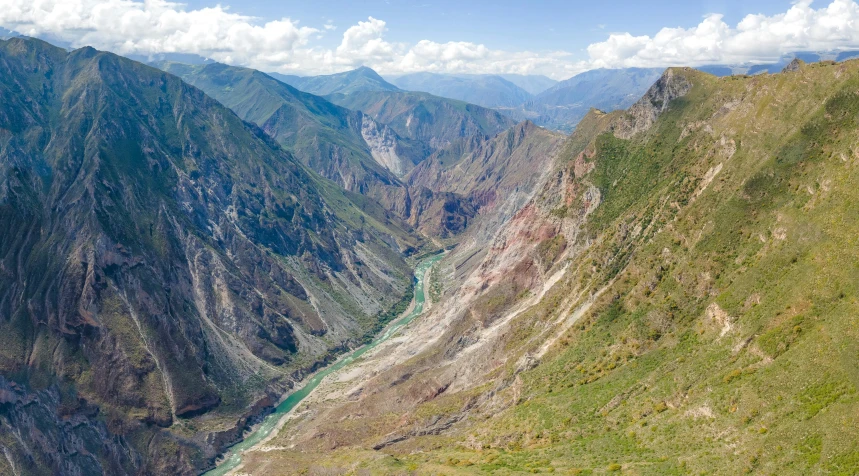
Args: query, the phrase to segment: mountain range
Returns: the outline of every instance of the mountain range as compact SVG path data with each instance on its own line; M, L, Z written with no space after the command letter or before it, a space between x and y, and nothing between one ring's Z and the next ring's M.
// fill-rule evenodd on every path
M859 465L857 342L856 222L859 109L859 62L802 53L756 71L714 66L713 74L693 68L594 70L557 83L542 77L417 74L386 80L369 68L315 77L285 76L173 55L148 64L86 47L72 50L19 36L0 44L0 475L199 474L216 466L226 452L280 403L301 401L242 457L240 472L250 474L514 474L552 472L571 474L852 474ZM340 359L312 392L296 392L314 372ZM395 332L388 324L411 309L415 318ZM342 359L378 334L391 338ZM431 269L412 279L417 264Z
M628 109L607 113L592 109L561 146L530 199L496 226L471 228L428 278L433 308L395 341L386 342L354 368L331 375L290 417L287 430L267 442L267 452L245 453L242 472L279 474L281 468L331 475L359 468L371 474L433 473L444 474L528 473L605 474L852 474L859 465L859 433L851 420L859 408L855 279L856 191L859 61L808 63L798 61L779 74L719 78L690 68L670 68Z
M492 109L515 121L529 120L540 126L563 132L570 132L591 107L612 110L629 107L658 77L662 70L633 68L609 70L605 69L589 71L560 82L539 75L459 75L428 73L415 73L391 78L387 81L366 66L349 72L332 75L304 77L271 74L276 78L306 92L321 95L340 106L365 111L380 110L383 106L400 114L403 109L412 107L416 102L433 103L432 110L457 104L444 99L463 101L483 116L490 115L474 106ZM380 119L393 125L398 122L389 111ZM403 137L414 137L400 124L398 131ZM490 135L496 133L498 128L484 128ZM495 118L491 120L507 126L511 124ZM368 113L375 117L380 113ZM473 133L473 128L464 135Z
M397 87L387 82L371 68L365 67L360 68L342 73L318 76L304 76L284 75L276 73L270 73L273 77L298 89L319 96L326 96L334 94L347 94L366 91L400 91Z

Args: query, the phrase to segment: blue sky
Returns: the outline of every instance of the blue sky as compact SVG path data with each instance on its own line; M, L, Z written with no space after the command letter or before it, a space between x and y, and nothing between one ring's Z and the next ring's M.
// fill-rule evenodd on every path
M364 65L389 75L413 72L543 74L558 80L593 68L689 66L772 62L793 51L834 51L859 49L859 0L796 0L792 2L769 0L730 0L695 2L581 1L544 0L540 1L369 0L363 1L189 0L185 3L161 0L0 0L0 26L25 35L47 37L72 46L90 46L123 54L156 56L168 53L194 54L229 64L247 66L266 71L297 74L322 74L344 71Z
M744 1L733 0L715 1L667 1L649 2L625 0L608 1L520 0L467 0L375 0L365 1L331 0L322 1L246 0L232 4L231 11L268 19L289 18L300 21L303 25L320 27L330 20L340 31L370 16L387 21L389 30L386 36L391 41L414 42L424 39L440 42L464 41L484 44L489 47L511 50L567 50L579 53L592 43L604 40L608 32L629 32L635 35L651 34L663 27L695 26L708 13L723 13L728 23L734 24L748 14L773 14L786 11L793 2L784 0ZM193 0L186 2L189 7L200 8L216 4L231 5L229 0ZM339 35L326 35L325 44L335 46L340 40Z

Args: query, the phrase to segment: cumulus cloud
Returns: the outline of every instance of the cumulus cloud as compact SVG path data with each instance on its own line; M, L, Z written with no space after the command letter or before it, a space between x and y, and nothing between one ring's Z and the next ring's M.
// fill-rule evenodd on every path
M587 48L587 58L579 59L565 51L543 52L497 50L481 44L459 41L437 42L425 40L410 44L387 41L385 37L388 27L385 21L371 17L346 29L337 47L325 48L312 44L337 28L329 21L315 29L288 18L268 21L235 13L223 6L190 10L182 4L161 0L0 0L0 26L27 35L53 38L75 46L89 45L123 54L193 53L223 62L271 71L314 74L337 72L365 65L387 74L425 71L447 73L499 73L542 74L562 79L588 69L607 67L690 65L771 61L788 52L802 50L835 50L859 47L859 7L855 0L836 0L815 10L810 0L800 0L784 13L772 16L750 15L734 26L728 25L720 14L707 15L697 26L689 28L664 28L653 35L635 36L628 33L611 33L605 41L592 44Z
M0 25L22 34L33 36L48 36L78 46L89 45L123 54L178 53L193 53L223 61L256 62L281 62L288 59L288 52L304 46L318 29L300 26L288 18L266 22L257 22L254 18L233 13L220 6L187 11L180 4L159 0L134 1L130 0L0 0Z
M591 64L596 67L636 67L724 63L728 64L772 61L787 53L798 51L834 51L859 47L859 6L854 0L834 0L829 5L815 10L811 0L801 0L793 5L787 12L771 16L759 15L748 15L733 28L728 25L720 14L710 14L695 28L664 28L653 36L633 36L628 33L611 34L606 41L590 45L587 49Z

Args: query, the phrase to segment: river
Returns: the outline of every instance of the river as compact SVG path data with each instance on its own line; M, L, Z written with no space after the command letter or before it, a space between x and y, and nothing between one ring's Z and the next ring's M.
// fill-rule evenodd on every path
M203 474L205 476L223 476L235 468L241 463L242 453L258 444L270 435L276 428L280 419L294 408L316 388L326 376L349 365L362 355L388 339L423 312L425 300L425 274L433 264L444 256L436 255L419 263L415 270L414 306L409 313L393 321L381 334L368 344L357 349L347 354L331 365L317 372L299 389L292 393L276 407L275 411L269 415L237 444L229 448L227 457L214 469Z

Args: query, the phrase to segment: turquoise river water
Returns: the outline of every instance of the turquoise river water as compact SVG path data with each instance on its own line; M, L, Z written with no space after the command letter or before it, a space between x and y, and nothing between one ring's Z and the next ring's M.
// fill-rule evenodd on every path
M260 424L240 442L230 448L226 458L214 469L205 473L204 476L224 476L241 463L242 453L258 444L270 435L276 427L280 419L294 408L315 389L326 376L347 366L365 353L391 337L401 328L409 323L423 312L425 300L424 278L427 270L444 255L437 255L420 262L415 270L414 305L411 312L393 321L384 332L368 344L357 349L344 356L331 365L319 371L308 380L304 386L292 393L276 407L275 411L264 418Z

